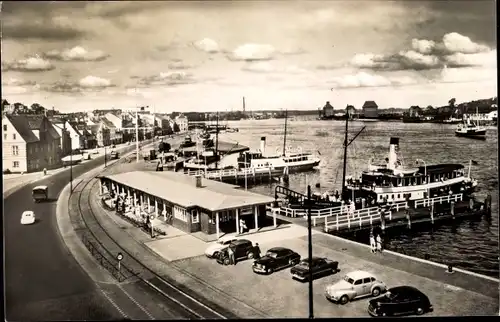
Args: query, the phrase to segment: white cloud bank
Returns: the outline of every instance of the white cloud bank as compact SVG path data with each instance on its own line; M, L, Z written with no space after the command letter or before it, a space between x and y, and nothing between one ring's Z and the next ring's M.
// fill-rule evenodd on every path
M32 72L39 72L51 70L55 68L49 61L39 57L29 57L29 58L17 60L12 62L7 62L2 64L2 69L5 71L9 71Z
M266 44L257 44L249 43L240 46L233 50L233 52L227 57L231 60L240 61L252 61L269 60L273 59L276 52L276 50L272 45Z
M110 80L94 76L89 75L79 80L78 85L83 88L91 89L102 88L111 87L112 85L111 81Z
M53 50L46 53L44 55L46 58L64 61L99 61L104 60L110 56L104 52L100 50L88 50L83 47L79 46L74 47L69 49L65 49L61 51L57 50Z
M204 38L194 43L194 46L198 49L208 53L216 53L220 51L220 48L217 42L212 39L208 38Z

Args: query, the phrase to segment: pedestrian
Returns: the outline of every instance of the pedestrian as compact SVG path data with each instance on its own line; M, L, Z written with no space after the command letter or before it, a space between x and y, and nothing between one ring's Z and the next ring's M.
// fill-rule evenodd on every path
M376 243L375 238L373 234L374 233L370 233L370 242L371 252L374 253L376 252Z
M236 263L234 251L231 247L228 247L228 249L229 263L231 265L236 265Z
M258 243L256 243L253 250L254 254L254 258L257 259L259 259L261 254L261 251Z
M381 253L382 251L382 241L381 236L379 233L376 238L376 251Z

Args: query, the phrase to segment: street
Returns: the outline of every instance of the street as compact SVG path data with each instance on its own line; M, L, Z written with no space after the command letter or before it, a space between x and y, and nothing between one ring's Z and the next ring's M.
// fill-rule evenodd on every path
M6 320L80 320L93 319L97 320L122 319L121 315L104 296L102 292L82 269L75 260L64 244L59 234L55 217L56 201L62 189L69 182L70 174L70 168L47 178L23 187L4 199L4 233L5 239L4 246L5 258ZM104 165L104 158L101 157L73 167L73 179L81 175L98 165ZM49 201L44 203L34 203L32 197L32 188L37 185L47 185L49 189ZM21 213L26 210L34 210L37 220L35 224L26 226L20 224ZM136 146L132 145L126 150L131 151Z

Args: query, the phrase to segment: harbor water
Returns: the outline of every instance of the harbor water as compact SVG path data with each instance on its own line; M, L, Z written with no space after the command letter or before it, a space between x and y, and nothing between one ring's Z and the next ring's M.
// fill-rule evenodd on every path
M492 217L459 221L454 224L442 225L431 228L409 230L405 229L389 233L385 236L384 245L388 249L413 256L431 260L495 277L499 277L498 196L498 156L497 127L488 127L486 140L456 137L454 133L455 125L426 123L372 122L353 121L349 123L349 138L351 138L365 125L365 129L348 148L347 175L359 176L362 171L367 169L370 159L377 164L383 164L388 152L390 137L400 137L400 154L405 165L429 165L441 163L459 163L465 165L467 174L470 160L474 160L471 167L471 176L479 181L475 196L482 202L489 192L492 197ZM317 170L290 175L290 188L299 192L306 193L307 184L311 185L313 192L341 190L345 121L319 121L310 116L288 120L286 145L303 151L319 153L322 160ZM253 150L259 149L261 137L266 136L266 153L272 155L283 152L284 119L270 119L268 120L249 120L229 122L228 126L238 128L239 132L219 135L223 140L248 146ZM249 190L274 196L274 189L279 183L275 183L250 187ZM363 236L358 236L358 241L367 242Z

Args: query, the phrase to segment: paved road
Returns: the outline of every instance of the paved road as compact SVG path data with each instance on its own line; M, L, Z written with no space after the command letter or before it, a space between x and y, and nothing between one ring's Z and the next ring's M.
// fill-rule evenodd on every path
M98 320L121 319L122 315L105 298L102 293L74 259L65 246L59 234L55 215L56 207L56 201L60 193L69 180L69 167L68 169L35 183L26 186L13 193L4 200L4 226L5 282L6 320ZM31 196L32 188L36 185L49 185L49 196L53 201L42 203L34 203ZM100 164L104 164L104 158L100 157L82 164L73 167L73 179L81 175ZM33 210L37 217L37 222L30 226L24 226L20 224L20 215L25 210ZM128 151L132 150L135 146L129 146Z

